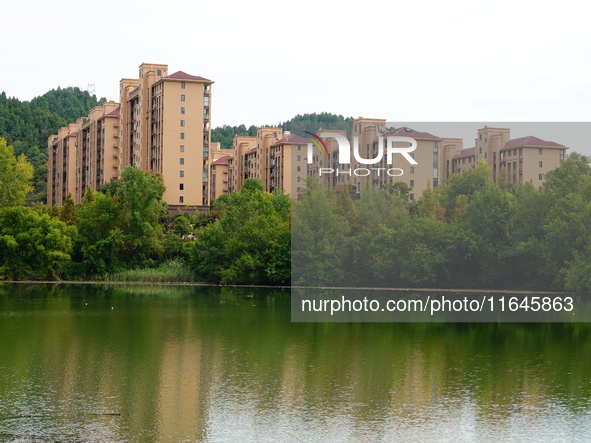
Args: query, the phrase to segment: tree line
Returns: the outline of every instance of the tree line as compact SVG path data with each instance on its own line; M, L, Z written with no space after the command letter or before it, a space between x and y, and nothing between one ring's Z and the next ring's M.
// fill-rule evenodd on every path
M547 173L545 183L538 190L530 182L519 186L502 173L495 184L485 163L478 164L475 169L449 177L445 186L427 190L416 203L409 200L410 187L399 183L378 190L368 186L360 200L354 202L346 189L337 194L333 189L322 189L310 176L298 202L281 192L266 193L259 180L249 178L239 192L219 197L206 213L168 217L166 203L161 200L165 188L160 176L131 167L123 171L120 179L97 191L87 190L80 205L75 205L70 195L63 207L24 206L32 186L33 168L23 155L15 156L13 147L0 138L0 279L96 279L135 269L156 269L172 261L196 281L232 284L308 285L409 287L474 288L591 291L591 159L576 153L569 155L559 168Z
M590 159L574 152L556 169L547 173L545 182L539 190L530 182L519 186L502 173L495 184L491 179L491 173L484 161L468 172L452 175L445 186L427 190L418 201L410 203L407 186L392 186L379 190L368 187L360 201L352 201L348 192L341 192L337 198L333 190L321 188L310 178L301 202L294 204L292 238L293 283L308 285L520 289L586 291L591 290L591 174Z

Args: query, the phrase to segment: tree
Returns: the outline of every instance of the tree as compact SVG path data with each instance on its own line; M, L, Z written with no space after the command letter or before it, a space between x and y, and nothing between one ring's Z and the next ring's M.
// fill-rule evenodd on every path
M33 176L33 166L28 162L23 153L16 159L12 146L8 145L4 138L0 138L0 207L4 207L24 204L28 193L34 189L31 183Z
M221 209L219 219L197 231L195 241L191 251L191 263L200 278L205 280L226 283L261 284L285 284L289 282L290 270L290 213L289 198L280 192L274 194L263 192L260 179L247 179L241 191L229 195Z
M75 258L78 265L74 265L75 273L90 275L99 275L125 269L132 269L139 266L151 266L166 252L164 235L160 220L161 216L166 213L166 205L161 199L164 189L161 177L152 173L144 172L137 168L129 167L122 172L116 195L111 196L109 192L105 194L89 190L85 193L82 203L75 213L78 222L79 234L76 239L75 250Z
M39 214L33 209L21 206L0 208L0 279L7 279L20 280L29 273L37 274L47 279L53 279L58 277L65 263L70 260L71 240L70 236L76 229L72 227L68 228L65 223L52 218L47 214Z

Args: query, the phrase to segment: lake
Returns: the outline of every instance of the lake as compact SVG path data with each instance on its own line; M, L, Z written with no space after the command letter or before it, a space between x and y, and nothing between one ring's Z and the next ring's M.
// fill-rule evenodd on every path
M226 442L245 441L445 441L586 442L591 440L591 325L584 323L292 323L290 319L290 295L288 290L195 286L0 284L0 441L172 441Z

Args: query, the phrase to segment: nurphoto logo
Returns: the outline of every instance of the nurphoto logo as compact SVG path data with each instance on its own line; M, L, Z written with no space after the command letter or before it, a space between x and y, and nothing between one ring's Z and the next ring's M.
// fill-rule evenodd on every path
M400 154L412 165L418 164L410 154L416 149L417 143L414 138L402 136L387 136L384 142L384 137L379 135L377 145L377 152L374 158L362 158L360 154L359 141L359 136L353 136L353 153L356 163L363 165L375 165L383 160L385 150L386 161L386 165L393 166L393 158L395 154ZM331 138L335 140L337 144L338 160L339 165L351 164L351 146L349 141L344 134L324 131L317 135L311 132L303 131L310 136L304 137L310 141L307 146L307 164L314 164L313 147L316 146L321 153L329 154L329 150L324 140ZM373 173L378 176L382 173L395 177L403 175L403 170L399 168L385 167L361 168L347 169L345 170L337 168L321 168L318 169L319 176L330 174L341 175L369 176ZM407 146L399 146L401 144Z

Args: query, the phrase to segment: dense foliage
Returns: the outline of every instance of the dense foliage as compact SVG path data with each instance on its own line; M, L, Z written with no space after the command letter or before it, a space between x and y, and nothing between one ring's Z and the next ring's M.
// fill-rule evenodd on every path
M290 198L282 193L269 194L263 191L262 183L256 179L247 179L242 190L217 201L220 213L219 219L198 231L194 246L191 250L191 263L200 278L206 281L218 281L224 283L251 284L288 284L290 277Z
M447 185L433 190L428 189L419 201L411 205L403 193L396 192L392 186L385 192L368 190L360 201L352 202L345 191L337 198L333 191L319 188L310 178L303 200L294 205L292 241L293 283L301 284L347 286L428 287L583 290L591 291L591 174L590 159L575 153L570 155L559 168L548 173L542 189L535 189L530 182L520 186L501 180L496 185L491 181L489 168L483 162L473 170L450 177Z
M3 91L0 95L0 137L6 139L8 143L12 145L17 155L24 154L34 168L34 190L29 196L29 202L44 202L46 198L47 160L47 140L49 136L56 133L59 128L87 114L94 107L105 101L104 97L98 101L96 97L78 88L69 88L58 88L28 102L9 97Z
M516 185L502 176L493 184L488 167L482 162L475 169L450 177L445 186L427 190L418 202L409 202L409 186L393 185L378 190L368 187L361 200L353 201L346 189L337 194L331 189L323 189L310 177L300 201L292 202L284 193L265 193L259 180L247 179L241 191L218 199L207 213L169 217L162 196L165 188L160 176L130 167L123 171L120 181L98 192L88 191L78 206L69 195L63 207L22 207L31 186L31 165L0 139L0 279L46 278L97 279L113 276L123 279L151 278L155 281L190 280L232 284L286 284L291 282L306 285L536 289L591 291L591 159L572 153L559 168L547 173L544 185L536 190L531 183Z

